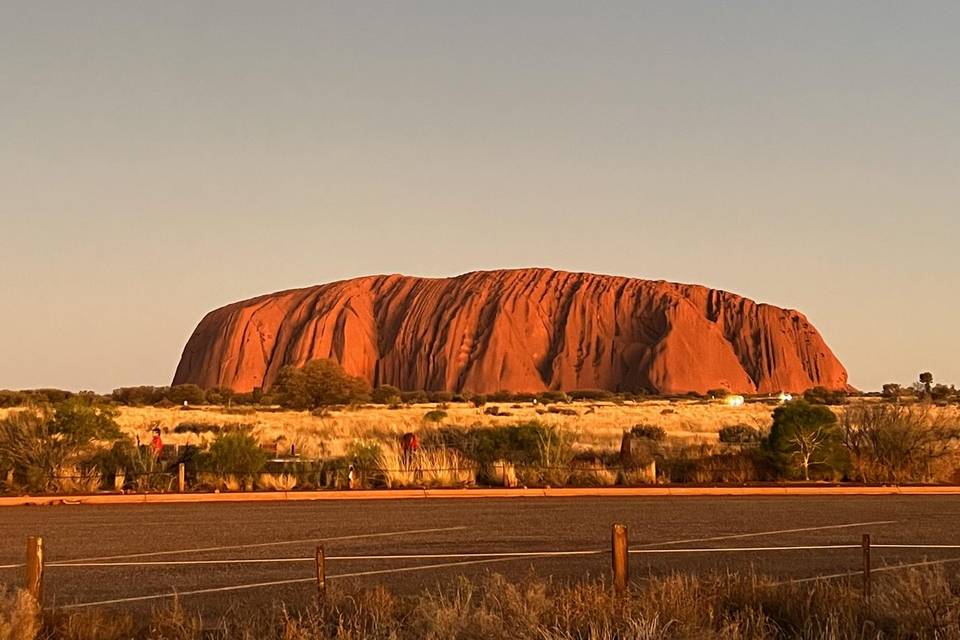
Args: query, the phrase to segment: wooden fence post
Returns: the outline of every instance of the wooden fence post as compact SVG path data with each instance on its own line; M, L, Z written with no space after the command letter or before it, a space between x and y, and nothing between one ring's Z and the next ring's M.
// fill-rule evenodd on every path
M41 602L43 581L43 541L42 537L36 536L31 536L27 538L26 560L26 591L39 603Z
M619 595L626 593L629 577L628 544L627 525L617 523L612 525L612 557L613 581L614 591Z
M862 539L863 569L863 591L865 599L869 601L871 593L871 566L870 549L871 543L870 534L863 534Z
M316 573L317 589L318 605L321 605L325 599L326 594L325 577L325 553L324 548L321 544L316 547Z
M178 463L178 493L184 493L186 485L185 478L185 463Z

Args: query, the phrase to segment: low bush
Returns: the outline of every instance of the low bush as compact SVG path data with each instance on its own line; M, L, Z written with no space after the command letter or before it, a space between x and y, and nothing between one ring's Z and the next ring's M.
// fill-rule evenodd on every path
M449 391L432 391L428 392L428 402L439 403L448 403L453 401L453 393Z
M564 391L545 391L540 393L536 397L537 401L543 404L548 404L562 402L568 402L570 398Z
M183 422L176 425L173 429L174 434L180 434L191 433L197 435L206 433L217 434L230 430L230 427L225 427L219 424L214 424L198 422Z
M613 392L601 389L582 389L568 392L571 400L581 400L604 401L608 401L613 400L615 396Z
M261 449L257 439L248 431L235 431L227 433L221 433L210 446L208 450L198 457L197 464L200 469L215 474L218 478L225 479L232 476L242 481L244 485L248 487L252 484L255 477L264 467L269 457L267 453Z
M430 423L439 423L446 419L448 415L446 411L439 409L435 409L426 413L423 418L424 421Z
M374 389L371 395L371 403L383 405L394 405L398 404L403 400L399 389L390 385L382 385Z
M401 402L408 404L422 404L427 403L430 401L428 393L422 390L417 390L413 391L405 391L401 392Z
M637 438L642 438L658 442L666 440L667 435L665 430L660 426L642 424L633 426L630 430L630 434Z
M36 493L59 493L86 492L98 488L100 476L93 459L103 444L123 437L115 420L116 410L110 406L95 404L91 399L77 396L53 406L15 411L0 421L0 470L5 471L12 484L8 489L25 490Z
M743 424L723 426L718 433L718 438L721 443L732 444L759 444L762 440L762 435L759 429Z
M812 404L827 405L842 405L847 403L847 393L841 390L829 390L821 386L817 386L806 391L803 395L804 400Z

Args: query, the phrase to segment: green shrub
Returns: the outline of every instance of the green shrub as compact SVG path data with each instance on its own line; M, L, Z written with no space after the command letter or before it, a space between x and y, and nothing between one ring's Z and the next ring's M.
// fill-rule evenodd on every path
M439 423L446 419L448 415L447 412L439 409L435 409L428 412L424 415L423 420L426 422Z
M503 460L516 464L533 464L539 462L541 445L552 446L556 444L560 434L556 429L538 422L529 422L516 425L489 428L485 427L476 428L470 431L471 450L462 452L482 465L486 465L496 460Z
M186 403L190 405L203 405L206 401L206 396L204 391L198 386L194 384L181 384L172 386L167 393L166 398L175 405L182 405Z
M728 425L721 428L718 433L720 442L730 444L755 444L760 443L762 439L762 435L759 429L743 424L738 424L734 425Z
M634 437L646 439L658 442L661 442L665 440L667 436L666 432L662 427L651 425L641 424L643 425L636 425L631 428L630 433Z
M614 393L608 390L600 389L581 389L568 392L570 399L575 400L609 401L614 398Z
M428 393L428 401L435 403L448 403L453 401L453 393L449 391L432 391Z
M205 391L205 400L207 404L222 405L226 405L230 403L234 395L233 390L228 387L214 387Z
M358 440L351 443L346 450L345 457L348 467L345 471L344 480L349 472L349 465L352 465L359 487L383 486L384 478L381 470L382 448L379 442Z
M261 449L256 438L249 431L234 431L219 434L206 452L199 456L198 465L201 469L215 473L220 478L234 476L247 482L252 483L254 475L261 471L269 458L268 454Z
M371 403L383 405L394 405L400 403L402 400L400 390L390 385L381 385L374 390L371 395Z
M109 441L122 437L115 419L117 411L109 406L95 404L90 398L74 397L51 407L16 411L0 421L0 468L10 473L15 484L32 492L68 492L85 487L94 477L89 473L93 467L92 460L100 441Z
M405 391L401 392L401 401L407 404L421 404L429 402L429 396L426 391L420 390L413 391Z
M847 393L841 390L829 390L821 386L817 386L806 391L803 395L803 399L811 404L828 405L841 405L847 403Z
M776 458L779 468L787 474L798 472L804 480L811 480L811 470L821 470L830 472L843 465L839 457L843 452L841 444L841 434L837 424L837 416L826 406L810 404L804 400L795 400L777 408L773 415L773 423L768 441L768 448Z
M123 387L113 390L111 396L114 401L122 404L131 406L154 405L167 397L170 387L139 386L137 387Z
M237 430L248 430L252 427L248 425L226 425L187 421L179 423L173 428L173 432L177 434L192 433L197 435L205 433L219 434Z
M570 398L564 391L544 391L537 395L536 398L541 404L548 404L562 402L568 402Z

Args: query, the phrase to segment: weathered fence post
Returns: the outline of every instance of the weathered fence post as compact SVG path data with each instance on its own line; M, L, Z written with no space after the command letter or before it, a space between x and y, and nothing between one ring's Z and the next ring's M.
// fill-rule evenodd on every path
M325 553L324 548L321 544L316 547L316 573L317 589L318 605L321 605L325 599L326 594L325 581Z
M617 523L612 525L612 557L613 581L614 591L619 595L626 593L629 577L628 542L627 526L623 524Z
M865 599L869 601L871 593L871 568L870 549L871 543L870 534L863 534L862 539L863 569L863 591Z
M185 478L185 463L178 463L178 479L177 481L178 493L184 493L186 485Z
M27 538L26 560L26 591L39 603L41 602L43 581L43 541L42 537L36 536L31 536Z

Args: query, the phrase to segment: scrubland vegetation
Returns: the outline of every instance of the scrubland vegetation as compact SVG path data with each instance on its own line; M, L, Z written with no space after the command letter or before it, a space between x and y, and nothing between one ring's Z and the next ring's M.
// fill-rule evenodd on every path
M404 391L386 386L371 390L362 380L348 376L332 361L318 361L300 369L284 369L269 399L282 405L234 404L240 397L223 388L204 392L195 386L118 388L110 397L48 390L14 392L23 406L0 409L0 489L15 493L80 493L96 491L171 491L177 464L185 464L191 490L217 490L509 486L606 486L657 483L738 483L795 481L887 483L954 483L960 481L960 407L947 401L926 373L909 392L888 386L877 396L851 398L842 393L813 388L800 399L752 398L727 403L723 389L698 397L640 399L596 391L477 395ZM420 445L414 456L400 447L402 435L416 433ZM162 450L151 447L152 430L159 430Z
M405 598L380 587L351 594L330 591L324 603L295 613L278 605L273 610L236 607L220 620L200 619L174 603L145 616L97 610L38 613L35 603L23 593L0 593L0 640L115 640L138 638L155 640L244 639L270 640L345 639L524 640L720 638L731 640L757 640L783 638L829 639L934 638L945 640L960 638L960 586L939 567L901 570L877 575L869 603L857 585L846 580L778 584L754 575L720 574L701 576L676 575L635 582L625 597L616 596L602 581L560 584L534 577L514 583L492 573L473 580L462 578L452 584Z

